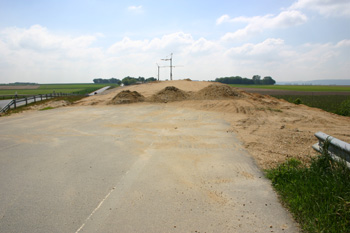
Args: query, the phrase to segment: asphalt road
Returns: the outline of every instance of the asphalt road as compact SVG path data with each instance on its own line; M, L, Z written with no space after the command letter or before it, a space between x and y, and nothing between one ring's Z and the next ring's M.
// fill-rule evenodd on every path
M107 86L105 87L104 87L93 92L88 95L91 96L92 96L96 94L101 94L102 93L110 87L111 86Z
M298 229L286 210L282 208L268 181L264 178L251 157L241 146L233 134L226 131L229 125L213 113L176 108L163 104L123 105L122 106L68 107L44 111L33 112L0 118L0 232L254 232L298 232Z
M13 100L11 99L7 99L5 100L0 100L0 110L4 107Z
M13 100L14 99L9 99L5 100L0 100L0 111L3 108ZM17 108L18 107L26 105L26 102L25 101L21 101L23 102L16 103ZM34 99L31 99L27 100L28 105L29 103L33 103L35 102ZM36 102L42 101L41 100L41 98L36 98ZM44 100L47 98L43 96L42 99ZM21 99L17 99L20 100L24 100L24 98L19 98ZM14 107L12 104L11 109L15 108Z

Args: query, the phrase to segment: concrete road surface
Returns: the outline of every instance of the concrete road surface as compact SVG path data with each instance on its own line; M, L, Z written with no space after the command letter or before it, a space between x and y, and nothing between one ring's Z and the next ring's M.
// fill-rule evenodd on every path
M0 100L0 110L3 108L13 100L11 99L8 99L4 100Z
M229 125L214 113L204 112L173 107L163 104L135 104L122 106L106 106L68 107L44 111L33 112L0 118L0 232L210 232L298 232L298 228L287 211L281 206L269 183L258 169L250 155L243 149L233 134L227 132Z
M100 94L107 90L109 87L110 89L110 86L106 86L106 87L101 88L89 94L89 96L92 96L96 94Z

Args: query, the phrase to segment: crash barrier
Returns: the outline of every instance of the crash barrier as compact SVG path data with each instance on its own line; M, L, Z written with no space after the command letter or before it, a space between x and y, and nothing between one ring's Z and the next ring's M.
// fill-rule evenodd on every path
M24 106L26 106L30 103L41 101L47 99L49 99L62 96L71 96L78 95L80 94L66 93L52 93L48 94L41 94L33 96L22 98L16 98L12 100L5 106L0 110L0 113L4 113L10 109L12 108L14 109L20 106L26 105Z
M318 138L319 142L313 145L312 148L321 153L323 152L324 144L327 140L329 142L328 151L328 152L333 158L338 159L336 160L342 159L346 161L348 166L350 166L350 144L333 137L322 132L318 132L314 135Z
M1 94L0 99L6 100L4 99L8 99L23 98L33 96L31 95L25 94L27 95L21 94L17 95L13 94L10 95L2 95Z

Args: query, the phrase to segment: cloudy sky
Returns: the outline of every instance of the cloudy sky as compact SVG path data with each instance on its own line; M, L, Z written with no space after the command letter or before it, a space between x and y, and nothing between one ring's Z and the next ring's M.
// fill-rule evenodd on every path
M76 82L91 82L95 78L122 78L126 76L157 77L157 63L161 66L169 65L169 62L159 60L173 53L174 79L212 80L224 76L239 76L251 78L253 75L272 76L277 82L303 80L328 79L350 79L350 0L225 0L208 1L204 0L140 0L136 1L104 0L0 0L0 83L19 82L57 83ZM169 68L161 68L160 79L169 79Z

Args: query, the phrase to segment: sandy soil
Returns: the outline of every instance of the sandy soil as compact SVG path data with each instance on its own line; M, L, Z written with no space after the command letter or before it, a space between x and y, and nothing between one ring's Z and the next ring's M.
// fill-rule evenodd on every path
M31 106L28 108L29 109L24 111L36 110L39 110L50 107L52 108L56 108L60 107L69 106L70 104L69 102L62 100L51 100L53 101L49 101L43 104Z
M167 104L189 108L220 113L224 119L228 121L231 125L229 131L236 133L245 147L255 158L259 166L263 169L273 167L291 157L295 157L304 161L308 161L310 156L315 154L311 146L317 141L313 134L320 131L350 143L350 118L336 115L322 110L301 105L296 105L265 95L245 93L241 91L242 95L238 97L217 100L213 99L200 100L202 99L180 101L165 103ZM105 95L99 95L90 97L82 100L78 105L104 105L109 103L117 94L123 90L137 91L139 93L148 98L168 86L174 86L186 92L197 92L213 83L209 82L179 81L168 81L127 87L119 88Z
M185 81L165 81L146 84L116 88L101 94L82 99L75 105L108 105L120 103L131 103L135 101L115 101L115 97L122 92L127 90L142 95L145 99L142 98L142 103L135 104L164 104L204 111L210 111L218 113L224 119L231 124L227 131L235 133L248 151L253 155L258 165L263 169L273 167L289 158L293 157L305 161L309 161L310 156L316 155L311 146L318 141L314 136L316 132L321 131L346 142L350 142L350 117L343 117L315 108L311 108L304 105L297 105L265 95L253 93L248 93L236 88L232 88L234 95L231 93L227 94L226 85L216 84L215 88L210 88L213 83L209 82ZM62 107L68 105L65 101L54 101L41 105L34 106L31 110L38 110L48 107ZM170 86L176 87L179 91L168 93L165 89ZM164 101L164 93L168 95L174 99ZM183 100L184 93L187 99ZM134 95L129 98L134 98Z

